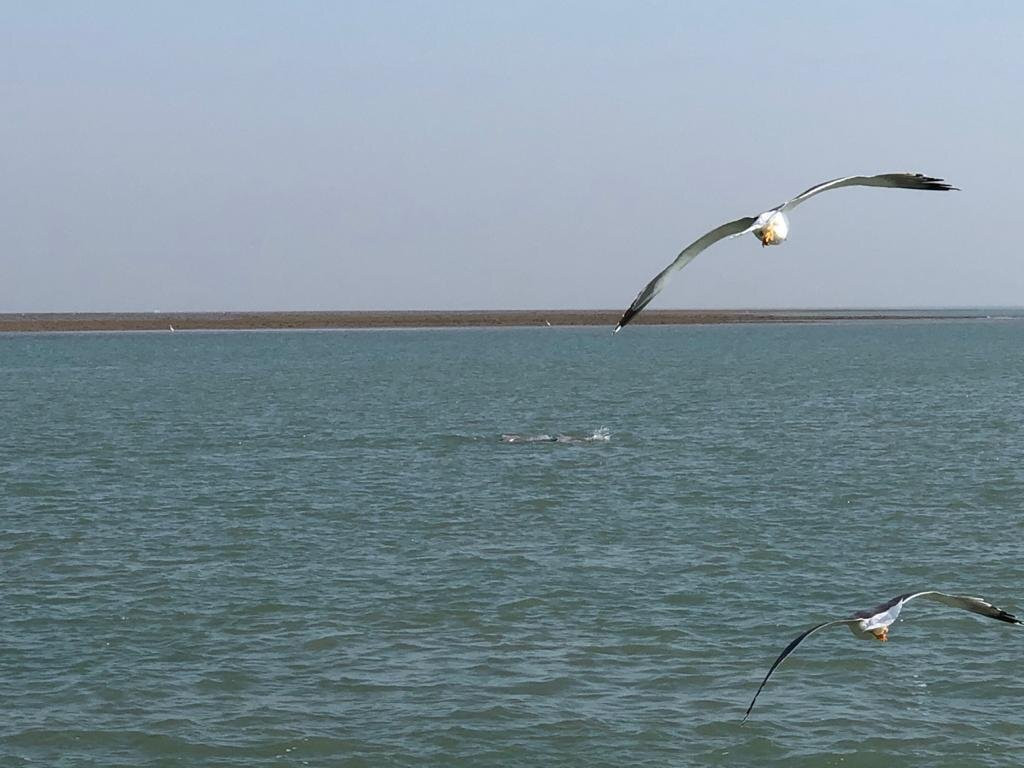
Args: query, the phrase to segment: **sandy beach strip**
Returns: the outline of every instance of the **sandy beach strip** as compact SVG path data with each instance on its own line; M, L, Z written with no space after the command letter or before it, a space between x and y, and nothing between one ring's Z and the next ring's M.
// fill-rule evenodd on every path
M606 326L613 328L621 314L621 310L474 310L470 311L324 311L92 313L0 313L0 332L140 331L204 330L434 328L525 326ZM880 310L650 310L635 318L632 324L656 324L799 323L856 320L892 320L971 319L962 312Z

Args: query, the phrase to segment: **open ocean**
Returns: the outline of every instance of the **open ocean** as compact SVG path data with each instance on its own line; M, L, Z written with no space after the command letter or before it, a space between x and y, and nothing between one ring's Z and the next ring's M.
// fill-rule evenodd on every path
M1017 766L1024 757L1024 629L924 601L910 603L886 644L856 640L844 627L815 634L775 673L745 726L742 715L772 661L796 633L921 587L979 595L1012 612L1024 614L1024 319L657 327L488 329L395 331L30 334L0 336L0 766L367 766Z

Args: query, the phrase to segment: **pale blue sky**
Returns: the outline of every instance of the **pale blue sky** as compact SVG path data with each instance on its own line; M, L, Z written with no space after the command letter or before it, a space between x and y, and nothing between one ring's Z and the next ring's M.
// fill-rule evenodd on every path
M909 170L940 176L964 189L957 193L848 189L822 195L794 212L789 242L763 251L752 236L719 244L677 275L651 307L1024 306L1019 179L1024 161L1024 3L380 2L0 3L0 264L0 311L328 309L622 308L684 245L725 220L761 212L819 181L846 174Z

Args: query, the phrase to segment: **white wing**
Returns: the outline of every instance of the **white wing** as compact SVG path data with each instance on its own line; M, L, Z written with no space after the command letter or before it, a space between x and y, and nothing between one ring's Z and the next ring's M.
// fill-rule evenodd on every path
M683 249L672 263L651 280L636 297L628 309L624 312L615 329L616 333L649 304L652 299L664 288L671 273L685 266L701 252L719 240L740 235L752 230L757 217L745 217L725 224L709 232Z
M759 694L776 668L790 655L803 640L819 630L832 626L843 624L855 624L859 623L859 619L846 619L840 620L825 622L810 628L798 636L785 648L772 665L759 687L744 716L743 721L748 718Z
M867 630L877 626L886 626L894 621L905 603L916 598L923 598L938 602L1012 624L1024 624L1019 618L993 605L982 598L958 595L951 595L937 591L923 591L902 595L882 605L870 612L871 616L861 616L869 619ZM891 617L887 622L885 617Z
M781 204L774 209L785 212L794 208L811 197L827 190L850 186L859 186L882 187L942 191L957 190L941 179L914 173L890 173L871 176L851 176L839 178L824 182L808 189L799 195Z

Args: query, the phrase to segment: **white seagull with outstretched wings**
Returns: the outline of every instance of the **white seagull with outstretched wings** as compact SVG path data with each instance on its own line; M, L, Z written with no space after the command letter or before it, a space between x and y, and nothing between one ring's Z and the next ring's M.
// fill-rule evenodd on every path
M683 249L674 261L647 284L623 314L615 329L616 333L648 305L653 298L662 290L673 272L685 266L701 252L720 240L752 232L761 242L763 246L780 244L786 240L789 230L789 222L786 213L810 198L824 191L849 186L862 186L944 191L956 189L941 179L914 173L890 173L871 176L851 176L834 179L814 186L795 197L755 217L745 217L722 225L704 235Z
M800 643L812 634L827 627L842 625L848 626L854 635L863 639L875 638L884 643L888 638L889 628L899 616L904 604L916 598L923 598L944 603L948 605L1012 624L1024 624L1017 617L998 608L981 598L967 596L951 595L936 591L922 591L901 595L871 610L855 612L850 618L824 622L812 627L799 635L785 648L772 665L759 687L744 716L744 721L749 717L758 696L775 670L796 648Z

